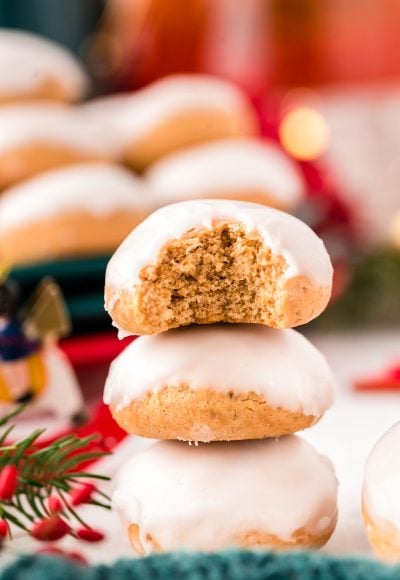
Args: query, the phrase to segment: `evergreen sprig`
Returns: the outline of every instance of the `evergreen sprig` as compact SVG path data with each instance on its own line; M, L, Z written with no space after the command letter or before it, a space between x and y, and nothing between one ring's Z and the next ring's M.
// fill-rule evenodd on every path
M46 430L42 428L36 429L28 436L17 442L8 443L14 427L11 420L22 412L26 406L21 406L0 420L0 477L4 469L15 469L17 475L14 489L11 497L2 500L0 488L0 519L30 533L34 523L54 516L49 508L48 501L50 497L57 497L62 507L62 518L67 521L73 536L72 524L77 522L82 526L90 530L90 526L84 522L76 510L74 504L70 498L70 492L82 486L82 481L99 480L108 480L108 477L87 471L83 471L79 468L84 462L97 459L107 454L106 452L90 450L90 446L97 438L97 434L79 438L77 434L68 434L47 445L39 445L39 439ZM82 503L88 503L110 510L110 501L108 496L96 487L91 486L92 491Z

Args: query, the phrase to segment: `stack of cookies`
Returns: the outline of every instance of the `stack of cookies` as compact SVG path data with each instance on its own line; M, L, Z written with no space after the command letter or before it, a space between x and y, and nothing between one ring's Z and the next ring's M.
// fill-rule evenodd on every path
M114 503L121 515L134 549L140 554L177 549L214 550L232 546L267 547L279 549L319 547L327 541L335 527L337 515L337 481L331 463L313 449L311 445L293 433L315 424L333 402L333 378L324 358L302 335L291 329L318 316L326 306L331 293L332 267L323 243L308 226L289 214L257 204L223 200L182 201L154 212L127 237L109 262L106 275L105 306L122 335L140 334L112 364L105 388L105 399L118 423L129 433L163 440L131 458L123 467L115 483Z

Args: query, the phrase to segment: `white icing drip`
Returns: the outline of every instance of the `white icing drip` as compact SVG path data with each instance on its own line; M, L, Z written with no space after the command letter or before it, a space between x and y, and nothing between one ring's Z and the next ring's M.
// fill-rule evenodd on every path
M248 393L253 392L264 398L270 405L287 409L294 412L299 411L309 415L319 416L332 405L334 397L334 379L325 359L305 337L293 330L276 330L260 325L217 325L184 327L168 331L156 336L141 336L128 346L112 363L105 387L104 401L119 410L150 392L156 392L165 387L175 387L187 383L193 390L210 388L218 392Z
M88 130L85 125L83 114L79 108L48 102L42 102L33 104L19 104L0 107L0 153L19 146L34 144L51 144L69 147L75 150L101 156L107 156L109 152L109 146Z
M284 277L289 278L299 275L306 275L317 284L321 286L330 286L332 281L332 266L322 240L305 224L296 218L283 212L257 204L222 200L192 200L166 206L153 213L136 228L132 232L119 247L108 264L106 275L106 284L120 290L133 288L138 281L141 269L146 265L155 263L160 250L168 241L179 238L191 229L211 229L213 220L223 219L235 221L243 225L247 232L254 230L258 231L267 247L276 255L282 255L286 260L288 266Z
M187 199L214 197L221 193L259 192L278 201L286 207L295 207L304 196L304 185L300 174L295 164L275 143L257 139L234 139L203 145L166 157L154 165L145 176L157 195L156 201L161 205Z
M51 171L30 180L3 193L0 198L0 228L1 232L46 218L68 212L82 210L96 216L103 216L118 211L128 211L143 210L149 208L149 200L145 184L131 173L115 165L110 164L95 163L75 166L69 168Z
M40 86L43 81L54 79L60 84L73 99L79 99L88 89L88 79L83 69L73 55L68 50L53 42L30 33L13 30L2 30L0 32L0 93L9 94L31 91Z
M363 500L368 513L370 517L382 522L393 524L400 532L400 422L398 422L387 431L377 443L371 452L367 460L364 473Z
M296 530L305 527L308 532L322 534L333 527L336 517L337 482L332 465L327 458L318 454L310 444L295 435L279 439L210 444L195 447L178 442L158 442L125 464L116 480L113 503L126 525L139 524L141 541L147 554L153 550L145 535L151 534L164 550L186 549L205 550L217 550L238 543L237 536L251 531L272 534L288 542Z
M237 87L230 83L216 77L201 75L186 75L182 74L166 77L134 93L101 98L89 102L83 107L90 128L102 138L107 139L111 150L121 153L126 146L130 145L147 134L160 124L169 118L184 111L194 109L215 109L240 115L252 115L251 108L247 100Z

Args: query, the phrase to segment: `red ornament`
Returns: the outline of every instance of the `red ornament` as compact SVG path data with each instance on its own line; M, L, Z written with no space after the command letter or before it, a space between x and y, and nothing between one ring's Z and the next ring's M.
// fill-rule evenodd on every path
M92 495L96 488L92 483L86 483L70 491L70 501L72 506L77 506L90 501Z
M76 530L75 534L78 539L88 542L97 542L102 541L105 537L103 533L99 531L92 528L87 528L83 527Z
M50 496L47 501L47 507L49 511L51 514L63 512L63 505L60 499L56 496Z
M379 374L363 378L355 381L354 388L358 391L370 391L379 390L381 391L400 390L400 364L396 364Z
M17 469L15 465L6 465L0 472L0 500L5 501L11 499L16 491L18 483L18 473Z
M47 518L43 518L38 521L34 525L31 530L31 535L36 539L40 541L55 541L60 539L70 532L71 528L65 521L55 514Z
M388 370L393 380L398 381L400 382L400 364Z
M9 534L9 528L8 524L6 520L0 519L0 541L6 538Z

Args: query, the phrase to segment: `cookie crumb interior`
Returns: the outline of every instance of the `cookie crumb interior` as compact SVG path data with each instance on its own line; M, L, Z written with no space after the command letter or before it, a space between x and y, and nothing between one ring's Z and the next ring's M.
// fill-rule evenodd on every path
M219 222L211 229L191 231L181 238L168 242L161 251L156 264L147 266L141 271L137 303L140 307L139 316L148 327L153 327L157 331L192 324L211 324L217 322L238 323L252 321L276 327L280 325L276 305L280 295L280 287L284 281L283 276L287 266L282 256L273 256L257 232L246 232L239 223Z

